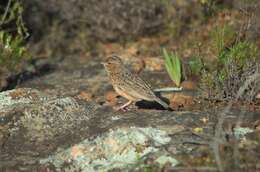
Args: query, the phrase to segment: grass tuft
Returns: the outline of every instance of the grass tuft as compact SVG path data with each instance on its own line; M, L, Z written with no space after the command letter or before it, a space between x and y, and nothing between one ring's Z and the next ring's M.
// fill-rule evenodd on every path
M182 73L181 68L181 62L179 56L175 53L168 53L166 49L164 47L163 51L163 55L165 59L165 66L168 73L173 82L179 87L180 86Z
M225 26L220 26L214 29L211 33L211 37L214 50L218 56L222 54L221 53L235 41L236 37L237 36L235 31L233 27L228 25L223 25Z

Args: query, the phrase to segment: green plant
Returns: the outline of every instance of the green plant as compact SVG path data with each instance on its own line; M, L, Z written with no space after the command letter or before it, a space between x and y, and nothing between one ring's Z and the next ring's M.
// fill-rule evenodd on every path
M220 63L224 64L224 65L230 62L230 60L234 60L235 62L241 66L245 63L246 60L251 59L253 60L254 59L258 57L260 57L260 51L259 51L254 43L246 41L242 41L240 42L239 42L233 46L227 51L222 52L219 58Z
M239 89L251 75L259 71L260 66L258 58L260 58L260 52L257 48L255 43L247 41L240 41L233 45L222 50L219 55L215 64L217 64L215 68L213 64L207 68L214 68L210 71L202 72L201 79L201 86L210 93L210 98L222 100L229 100L235 98ZM257 80L249 86L249 88L240 99L251 102L255 100L254 98L258 92L257 90L258 86L257 85Z
M202 59L202 58L195 56L196 57L192 57L189 62L190 63L188 63L191 70L191 73L197 75L199 75L201 72L205 67L205 65Z
M211 0L197 0L197 2L201 5L203 14L205 20L206 22L209 18L209 17L213 16L219 12L220 11L226 8L228 8L227 2L226 4L225 1Z
M217 83L218 81L220 87L227 85L226 83L228 83L235 82L233 78L234 77L241 78L240 73L246 73L250 69L249 64L251 67L251 63L256 61L257 60L255 59L260 57L260 51L259 51L254 43L246 41L241 41L226 50L223 50L220 54L218 58L218 62L220 67L218 70L217 75ZM227 92L233 89L232 88L227 86L226 87L230 89L225 91ZM235 85L237 84L232 83Z
M26 49L23 45L23 39L22 37L18 35L14 37L3 31L1 31L0 34L0 66L5 66L9 69L15 69L19 63L21 63L23 59L27 58L29 56Z
M236 33L232 26L227 25L223 25L225 26L220 26L214 29L211 33L211 37L213 45L214 51L216 51L217 55L219 56L223 51L226 48L235 41L236 35Z
M3 7L4 11L0 11L0 64L0 68L5 68L13 72L17 71L24 61L28 59L29 55L27 50L24 45L24 40L26 36L28 36L27 30L25 26L24 25L22 18L23 8L20 2L20 1L9 0L4 8Z
M12 31L12 33L17 33L22 36L24 37L28 37L29 35L28 31L23 21L23 9L24 11L22 4L19 0L8 0L7 4L6 5L3 9L5 10L3 11L0 10L0 31L4 31L8 32ZM0 6L1 8L1 4Z
M230 64L235 65L242 70L246 65L247 62L250 61L255 61L257 57L258 59L260 56L260 52L257 48L255 44L247 41L243 41L239 42L227 50L221 52L218 58L218 63L220 64L221 68L219 71L218 77L222 83L229 75L231 75L229 71L230 71Z
M175 53L168 53L166 49L163 49L163 55L165 59L165 63L166 69L169 75L172 80L178 87L180 86L182 73L181 68L181 62L177 54Z

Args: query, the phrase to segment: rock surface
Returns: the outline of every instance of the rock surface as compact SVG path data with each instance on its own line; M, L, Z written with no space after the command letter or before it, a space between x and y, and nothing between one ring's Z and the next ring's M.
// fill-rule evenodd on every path
M56 95L34 89L26 88L19 88L0 93L0 141L1 145L0 156L1 162L0 169L33 170L45 171L47 170L54 171L58 169L104 169L105 171L118 168L123 169L133 168L133 166L129 166L129 162L134 162L134 168L142 168L139 163L152 156L152 162L156 164L157 160L165 159L172 162L171 169L179 160L175 159L184 153L191 153L191 150L195 151L197 146L192 144L188 145L183 145L184 142L191 143L202 139L195 135L191 131L212 133L213 124L216 122L216 115L205 112L171 111L156 110L134 109L128 112L116 112L109 106L102 106L92 101L86 101L67 95ZM116 163L112 161L116 158L122 159L122 156L132 159L126 162ZM252 115L247 114L247 120L254 119ZM141 159L133 159L133 156L140 156ZM88 156L84 157L87 152L91 154L91 157ZM233 120L232 114L229 118ZM109 168L109 164L114 168ZM201 130L197 130L198 126ZM93 148L89 150L89 146ZM115 151L107 151L111 149ZM209 153L208 149L205 153Z
M157 104L146 102L139 102L132 106L128 112L116 112L112 109L127 100L115 95L104 70L98 58L86 58L78 60L69 58L59 63L51 73L29 80L21 84L15 89L0 93L0 157L1 161L0 171L10 170L19 171L42 171L69 170L96 169L113 170L106 165L113 163L113 168L122 170L135 168L141 170L151 165L157 171L163 168L172 169L178 161L185 166L192 164L196 166L209 165L202 159L206 156L213 164L212 150L206 145L198 146L196 142L207 142L213 137L214 129L221 109L206 106L196 101L189 105L185 103L186 99L180 103L182 107L178 107L173 111L162 110ZM148 80L155 88L159 88L172 82L165 72L149 71L149 68L140 73L144 79ZM243 126L255 132L251 123L260 119L256 112L245 111ZM230 111L226 116L224 126L230 129L238 123L235 119L239 118L240 111ZM184 93L163 93L162 96L173 102L173 98L189 95L189 99L197 98L190 92ZM158 133L164 133L165 138L170 138L167 143L155 146L155 139ZM129 139L133 132L145 139L145 143L134 142L135 138ZM118 164L114 163L117 158L122 159L122 155L132 159ZM96 151L92 152L85 148L91 145ZM149 137L139 130L151 133L153 138ZM92 154L91 161L84 155ZM113 151L108 153L108 144ZM134 156L141 157L136 159L130 158ZM172 165L166 165L169 160ZM129 166L130 161L135 166ZM164 162L162 167L159 162ZM157 151L147 151L156 149ZM175 101L174 105L178 105Z

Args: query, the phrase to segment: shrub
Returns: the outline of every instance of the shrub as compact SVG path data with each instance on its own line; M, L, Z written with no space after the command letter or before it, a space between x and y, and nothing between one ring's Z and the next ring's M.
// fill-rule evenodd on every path
M26 27L24 25L22 17L23 9L22 5L21 5L20 1L15 1L9 0L4 8L3 7L4 11L0 11L0 18L2 19L0 22L0 68L5 69L6 69L13 72L17 71L23 62L28 59L29 55L24 45L24 41L28 34Z
M23 45L23 37L19 36L21 35L14 36L14 37L7 33L3 31L1 31L0 34L0 66L5 67L8 69L13 70L15 70L20 63L22 63L23 60L29 57L29 56L26 49Z
M201 82L203 88L208 90L210 94L209 97L214 99L214 98L222 100L229 100L235 98L240 87L243 86L246 80L255 73L260 73L260 65L258 60L260 56L260 51L256 47L254 43L246 41L242 41L233 45L232 47L224 49L220 53L217 62L217 68L210 73L205 71L202 76ZM259 78L253 82L249 86L244 95L241 99L250 102L254 101L255 97L259 90Z

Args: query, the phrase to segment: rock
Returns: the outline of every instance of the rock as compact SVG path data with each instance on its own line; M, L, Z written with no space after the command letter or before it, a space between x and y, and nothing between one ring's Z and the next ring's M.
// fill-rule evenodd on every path
M28 88L20 88L0 93L0 145L1 143L0 156L1 162L0 171L4 171L3 169L18 171L22 168L25 171L42 171L46 170L55 171L77 171L84 169L88 171L92 169L100 168L113 171L113 168L122 169L129 168L129 164L137 163L136 168L140 168L143 172L142 165L149 162L154 165L156 161L163 167L167 161L173 167L177 163L174 156L179 154L183 156L182 152L189 156L195 145L183 145L183 142L189 142L197 138L193 133L189 133L187 129L201 127L202 123L201 119L208 118L210 122L204 123L207 133L213 133L212 128L209 124L217 120L217 115L211 115L207 112L187 112L150 109L131 109L127 112L115 111L109 106L100 106L91 101L79 100L74 96L54 94L55 90L50 93ZM173 100L177 101L181 96L183 103L187 103L189 99L183 95L179 94ZM115 94L111 92L109 98L114 96ZM246 117L252 116L249 112ZM169 156L169 151L173 152ZM140 158L143 162L139 163Z
M84 171L98 171L102 169L102 171L107 171L112 170L116 168L125 169L130 169L126 171L131 171L130 164L138 163L139 159L136 157L144 157L149 154L154 154L159 153L159 151L156 147L165 145L170 142L171 138L167 134L167 133L161 130L148 127L146 128L140 128L133 127L129 128L124 128L115 130L111 130L102 136L91 140L87 139L72 147L68 149L61 152L58 152L51 156L47 158L40 160L41 164L51 163L55 165L57 169L61 169L69 159L73 163L68 166L80 169ZM157 154L157 160L162 166L170 160L170 163L172 167L176 166L179 162L172 157L165 158L163 155Z
M109 55L123 51L123 49L122 45L121 45L118 43L99 43L97 46L98 52L102 52L103 53L105 57Z
M15 158L11 156L17 154L15 153L28 151L37 152L43 152L41 151L49 152L57 146L50 145L45 143L59 142L63 142L64 136L68 137L79 138L83 130L87 130L89 121L95 115L95 111L99 106L90 102L81 101L71 97L57 97L52 95L48 95L35 89L22 88L12 90L0 93L0 117L1 121L0 126L2 125L4 129L0 131L2 133L7 133L8 137L4 141L4 145L0 151L0 154L4 156L4 152L9 151L11 158ZM65 144L70 144L73 140L67 140Z
M145 65L143 59L141 57L133 56L132 55L127 53L126 51L123 51L119 54L118 54L123 61L126 66L132 71L135 73L139 73L140 72L144 69Z
M145 65L143 60L138 58L134 58L136 59L132 61L134 62L131 64L131 70L136 73L138 74L139 73L145 68Z
M1 128L0 130L0 146L2 146L4 142L4 138L5 140L4 135L1 131Z
M131 55L132 56L136 56L139 52L139 48L137 44L132 44L134 45L129 44L131 45L126 49L127 54Z
M0 81L0 90L2 90L2 89L7 87L8 86L8 82L7 82L6 78L2 78L1 76Z
M123 132L127 135L132 135L130 127L139 125L139 122L144 127L143 123L158 125L167 124L166 121L171 123L172 126L175 122L173 114L172 119L166 118L162 119L162 111L155 112L128 112L121 115L115 112L109 107L102 107L92 102L84 101L68 96L59 96L40 91L36 89L24 88L20 88L0 93L0 142L2 146L0 150L0 159L4 159L1 165L6 168L12 168L19 162L29 162L33 164L37 163L37 158L52 154L56 150L73 145L70 155L76 159L85 154L85 149L77 145L84 138L89 138L98 134L103 138L107 137L102 135L103 132L121 126L127 127ZM122 144L110 137L112 139L105 139L104 143L113 147L111 154L125 150ZM103 156L101 147L97 146L92 153L94 160L98 162L99 156ZM136 145L139 151L146 149L142 146ZM40 165L39 163L38 167L47 168L49 164ZM28 165L25 168L31 171L34 166ZM128 121L125 117L130 117L134 120ZM150 128L151 131L157 131L157 129ZM111 92L109 98L114 96ZM10 165L10 161L15 162ZM161 121L155 118L161 118ZM165 112L169 114L173 112Z
M178 109L178 107L182 107L191 106L193 103L193 97L189 95L186 95L182 93L175 93L170 100L170 107L174 109Z
M116 105L117 103L117 98L118 94L114 91L108 91L105 95L105 99L112 105Z
M197 86L195 82L191 81L184 81L181 83L181 87L185 88L183 89L192 90L196 90L197 88Z
M162 71L164 68L164 60L162 58L156 57L145 57L144 60L145 66L148 70L155 71Z
M3 64L0 69L0 91L2 90L8 86L8 81L7 81L8 79L11 75L11 71L9 71Z
M25 88L18 88L18 89L2 92L0 94L0 111L2 112L1 117L3 117L5 113L5 112L9 112L13 109L20 104L26 105L35 102L35 103L41 101L47 101L49 98L50 97L46 95L35 89Z
M91 101L93 99L94 95L93 94L89 92L81 91L77 97L80 99L82 99L86 101Z

